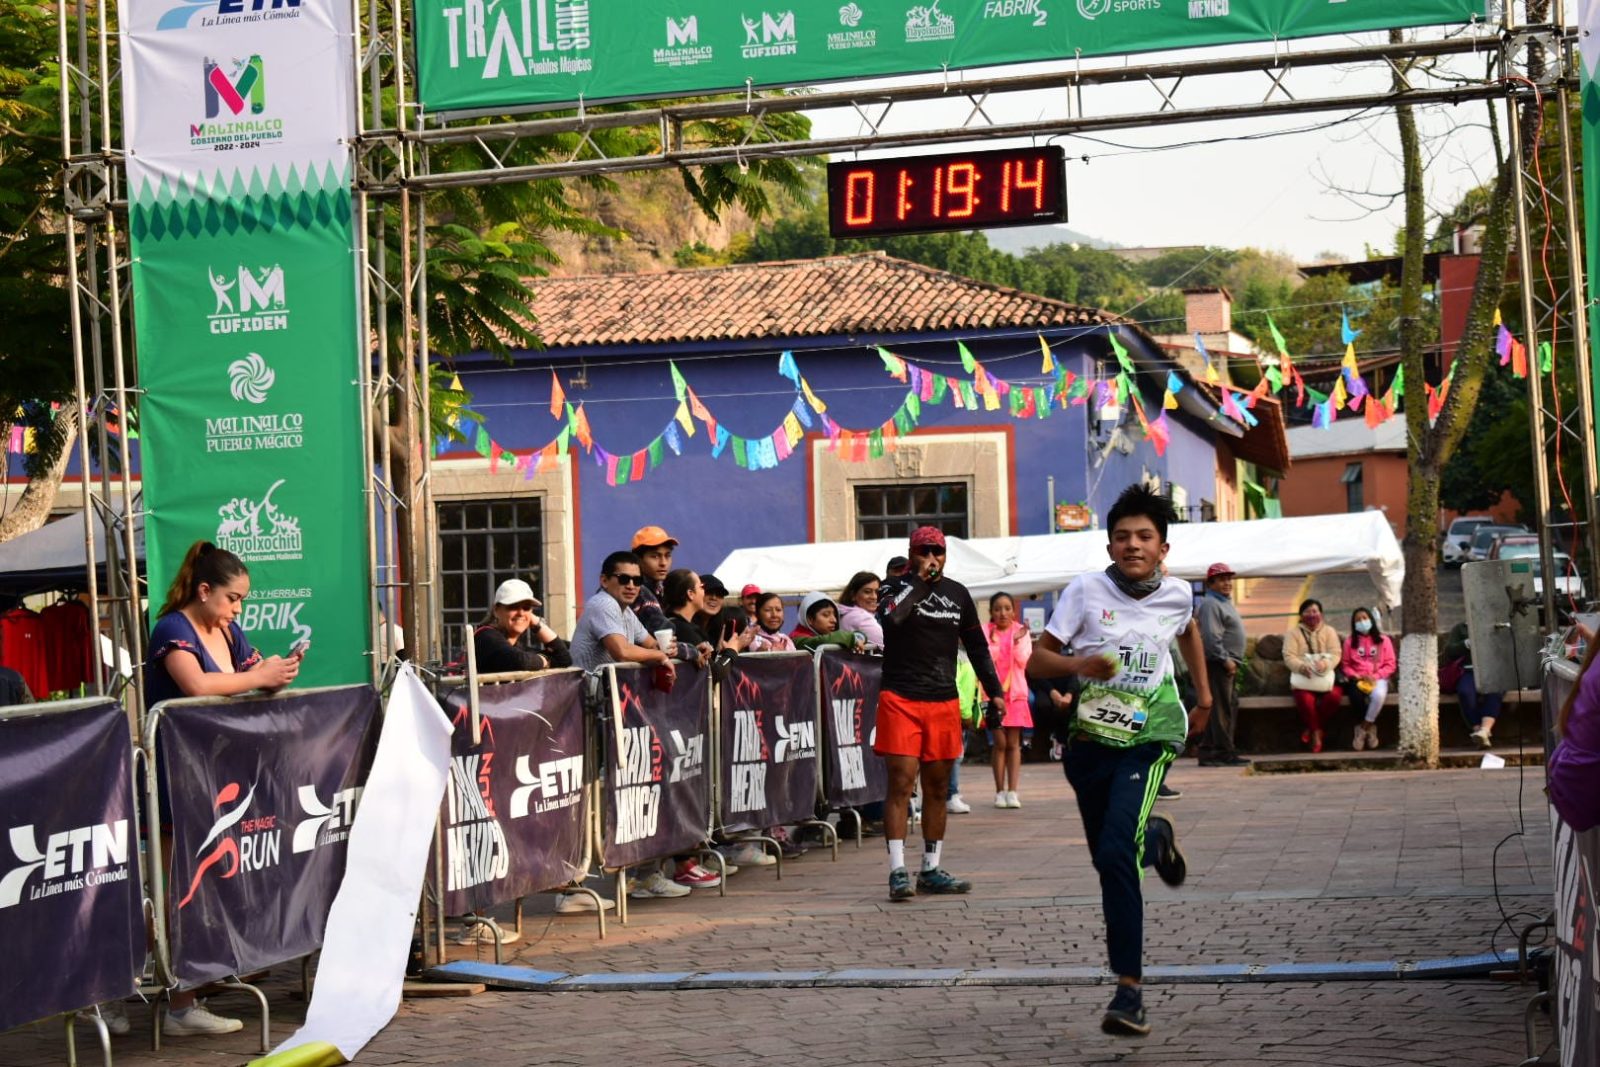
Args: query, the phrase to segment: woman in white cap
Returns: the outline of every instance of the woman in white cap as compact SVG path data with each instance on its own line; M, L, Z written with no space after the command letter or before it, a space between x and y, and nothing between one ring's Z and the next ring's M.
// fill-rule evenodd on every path
M570 667L572 659L568 644L536 612L542 605L526 581L513 578L502 583L496 591L491 612L477 628L474 637L477 666L479 673L530 671Z

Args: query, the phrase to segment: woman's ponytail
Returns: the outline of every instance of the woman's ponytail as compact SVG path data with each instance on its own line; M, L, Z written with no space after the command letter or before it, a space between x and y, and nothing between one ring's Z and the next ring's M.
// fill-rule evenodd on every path
M244 564L235 554L218 548L209 541L198 540L190 546L168 590L158 617L180 610L197 597L199 584L222 586L249 572Z

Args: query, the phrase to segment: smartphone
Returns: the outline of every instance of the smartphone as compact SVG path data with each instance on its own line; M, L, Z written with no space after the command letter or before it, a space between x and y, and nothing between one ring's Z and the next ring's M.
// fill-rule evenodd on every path
M311 643L310 638L300 638L291 645L289 652L290 657L296 657L303 658Z

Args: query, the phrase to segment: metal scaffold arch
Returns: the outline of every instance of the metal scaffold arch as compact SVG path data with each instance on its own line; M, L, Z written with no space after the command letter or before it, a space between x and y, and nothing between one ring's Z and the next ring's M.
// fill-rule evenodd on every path
M1562 0L1496 4L1498 21L1410 41L1294 50L1281 41L1229 57L1145 62L1067 60L1046 73L953 78L946 70L898 84L800 93L750 90L717 100L647 101L516 118L427 114L412 92L411 9L397 0L358 2L352 49L358 77L354 183L362 326L352 342L364 397L370 479L368 533L373 572L374 673L395 622L405 634L411 657L428 662L440 647L435 522L432 494L427 265L428 197L434 191L509 183L1000 139L1044 140L1075 134L1202 122L1492 101L1503 103L1516 159L1525 159L1517 106L1536 94L1566 114L1577 83L1576 29ZM85 424L128 409L138 392L130 350L124 152L115 132L119 73L104 1L59 0L64 236L68 246L76 405ZM1526 331L1574 353L1579 400L1562 408L1547 376L1530 372L1528 386L1535 457L1550 455L1559 445L1583 451L1583 491L1556 513L1545 466L1536 462L1536 509L1548 568L1555 536L1585 540L1591 565L1600 558L1600 531L1589 517L1597 487L1577 186L1570 126L1560 122L1560 174L1518 168L1515 246ZM82 434L77 457L83 476L91 610L110 614L114 641L140 659L140 591L133 532L138 506L127 438L100 433L95 456ZM1333 82L1307 80L1306 73L1362 65L1403 72L1417 63L1476 55L1485 61L1482 77L1434 79L1422 73L1383 92L1340 92ZM777 115L844 108L860 117L861 133L824 139L776 140L766 124ZM899 128L890 123L912 104L958 98L971 107L963 124L937 129ZM1042 92L1058 102L1055 113L1029 122L996 123L989 115L1000 100ZM607 156L595 135L611 130L633 130L649 150ZM538 163L515 162L513 150L535 137L566 146ZM1133 110L1101 107L1108 90L1139 86L1148 104ZM744 132L730 143L710 143L696 132L719 120L738 120ZM95 579L97 515L110 529L105 589ZM1565 274L1540 290L1533 266L1556 251L1566 262ZM453 167L436 170L436 155L448 147ZM1538 214L1549 232L1531 234L1529 219ZM1219 91L1230 103L1205 103Z

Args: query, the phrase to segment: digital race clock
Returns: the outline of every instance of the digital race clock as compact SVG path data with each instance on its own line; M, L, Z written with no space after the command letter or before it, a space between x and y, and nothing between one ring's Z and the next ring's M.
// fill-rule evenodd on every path
M833 238L970 229L1059 222L1066 218L1064 151L1060 146L1028 148L830 163L827 173L830 231Z

